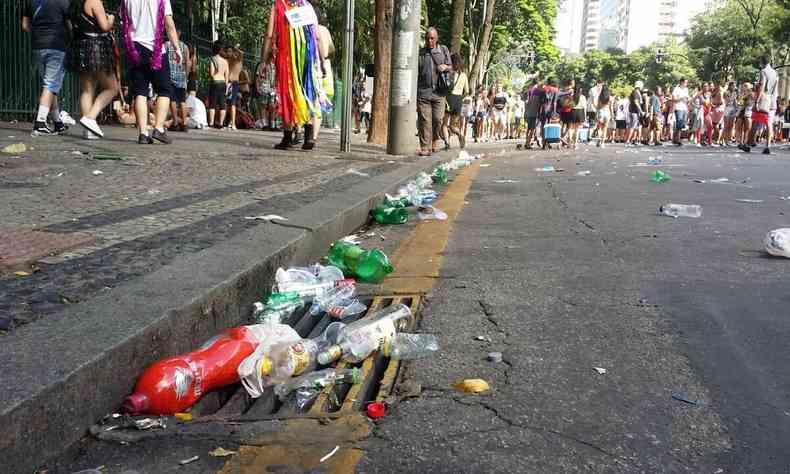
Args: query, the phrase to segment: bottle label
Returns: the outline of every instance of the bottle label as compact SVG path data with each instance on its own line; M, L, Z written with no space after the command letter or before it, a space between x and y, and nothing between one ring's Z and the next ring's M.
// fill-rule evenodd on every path
M290 357L293 364L293 376L299 375L306 370L310 363L310 352L304 343L300 342L291 346L290 351Z

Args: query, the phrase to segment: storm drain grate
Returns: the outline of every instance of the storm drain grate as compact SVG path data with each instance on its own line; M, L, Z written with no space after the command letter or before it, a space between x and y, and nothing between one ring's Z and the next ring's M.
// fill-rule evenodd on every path
M341 384L325 388L310 406L299 412L292 400L282 404L270 387L258 399L252 399L240 384L206 395L191 411L198 416L220 416L249 421L296 418L334 418L364 409L369 402L383 400L392 395L400 368L400 362L392 360L377 352L358 364L350 364L342 361L337 364L337 368L359 368L361 375L359 384ZM370 299L361 298L368 306L366 312L356 318L343 321L348 322L365 318L379 310L392 305L403 304L411 308L413 319L403 322L400 331L413 331L417 326L421 299L419 295L397 295L395 296L376 296ZM337 320L326 315L319 317L310 316L304 308L292 316L287 323L292 326L301 337L312 338L320 336L329 324Z

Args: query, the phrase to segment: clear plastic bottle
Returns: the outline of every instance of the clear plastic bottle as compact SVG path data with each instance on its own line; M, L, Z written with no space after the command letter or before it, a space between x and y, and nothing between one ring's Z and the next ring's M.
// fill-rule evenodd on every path
M308 373L285 381L275 386L274 391L281 400L284 400L287 395L300 388L320 390L330 385L344 383L350 383L355 384L360 382L360 373L359 369L341 369L329 368L318 371Z
M276 280L275 291L281 293L296 292L304 301L311 301L316 296L336 287L353 284L355 280L345 279L342 271L338 267L317 265L310 268L291 268L287 270L279 268L276 273Z
M385 356L392 359L405 360L411 360L426 357L431 355L439 350L439 346L437 338L431 334L421 334L399 333L384 343L382 351Z
M342 319L359 314L365 311L368 308L357 299L353 297L355 290L355 285L349 285L331 289L315 298L309 312L310 316L318 316L322 313L327 313L331 318Z
M383 309L368 317L352 323L339 329L336 334L335 341L328 347L318 354L317 360L320 365L327 365L341 358L346 361L352 363L360 362L384 346L384 344L395 336L399 322L408 318L412 318L412 314L409 308L402 304L396 304Z
M298 292L287 292L285 293L274 293L270 295L265 304L258 302L254 303L253 318L258 324L280 324L287 320L294 312L305 305L304 301L300 296Z
M659 214L675 218L680 217L685 217L698 218L702 216L702 207L698 205L676 204L669 203L661 206L659 209Z

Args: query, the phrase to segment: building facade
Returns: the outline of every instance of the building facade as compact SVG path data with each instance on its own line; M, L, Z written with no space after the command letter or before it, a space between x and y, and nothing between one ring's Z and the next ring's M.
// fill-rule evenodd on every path
M582 15L580 46L580 51L582 52L600 48L599 44L601 28L601 0L584 0Z

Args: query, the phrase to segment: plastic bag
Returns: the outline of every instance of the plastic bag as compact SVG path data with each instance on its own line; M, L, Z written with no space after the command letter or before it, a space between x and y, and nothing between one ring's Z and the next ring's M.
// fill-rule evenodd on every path
M790 258L790 228L781 228L770 231L766 236L764 240L765 249L771 255Z
M448 217L446 213L432 206L425 206L419 208L418 213L418 218L421 220L446 220Z
M252 398L257 398L261 396L265 388L263 382L260 365L263 359L262 355L268 354L274 344L287 343L292 343L301 339L298 333L290 326L279 324L269 324L265 325L258 325L248 326L256 335L261 342L253 353L242 361L237 370L238 374L243 385Z

